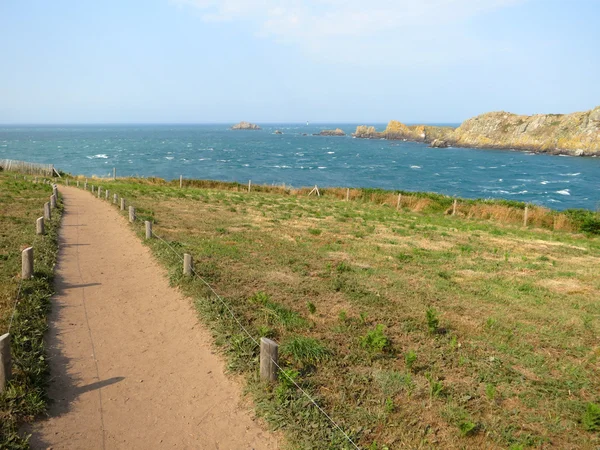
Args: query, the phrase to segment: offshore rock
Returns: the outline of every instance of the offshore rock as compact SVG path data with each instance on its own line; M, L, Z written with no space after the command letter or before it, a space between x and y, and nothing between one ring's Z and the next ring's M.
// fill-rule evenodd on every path
M342 130L338 128L334 129L336 130L323 130L319 133L313 135L324 136L346 136L346 133Z
M274 133L274 134L278 135L282 135L283 133L283 132L279 130L275 130Z
M259 130L261 129L258 125L254 124L244 121L232 126L231 129L234 130Z
M449 146L447 142L443 140L439 139L435 139L431 142L430 147L433 148L446 148Z

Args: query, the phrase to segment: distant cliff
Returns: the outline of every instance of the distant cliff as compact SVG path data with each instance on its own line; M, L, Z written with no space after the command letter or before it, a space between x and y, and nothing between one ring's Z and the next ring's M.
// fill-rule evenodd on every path
M233 126L230 128L233 130L261 130L260 126L247 122L243 121Z
M436 147L449 146L529 150L539 152L583 156L600 155L600 106L590 111L567 114L542 114L530 116L524 116L503 112L486 113L467 120L457 128L418 125L408 126L396 121L390 121L384 132L377 132L374 127L358 126L353 136L363 138L374 138L397 139L429 143Z

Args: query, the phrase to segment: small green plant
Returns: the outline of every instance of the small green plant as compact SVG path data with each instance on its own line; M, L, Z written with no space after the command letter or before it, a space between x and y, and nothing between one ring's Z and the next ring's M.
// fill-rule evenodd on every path
M363 312L362 311L359 315L359 318L362 325L366 325L367 317L368 317L367 313Z
M341 261L336 267L336 269L338 273L351 272L352 270L351 266L347 263L343 261Z
M317 236L321 234L322 232L322 230L321 229L313 228L309 228L308 231L311 234Z
M438 312L433 308L428 308L426 311L426 315L427 325L430 333L435 333L437 330L439 326L439 321Z
M307 307L309 311L311 314L315 314L316 312L316 308L315 304L309 301L307 303Z
M264 337L270 338L274 337L276 333L275 332L271 327L264 325L262 325L258 327L257 331L259 335L259 336Z
M389 346L390 342L386 336L384 332L384 328L385 328L383 324L378 324L374 329L367 332L366 335L360 337L360 342L362 347L372 352L382 352L385 348Z
M475 434L475 433L477 429L477 424L469 420L466 420L459 423L459 427L460 433L463 436L469 436Z
M385 401L385 405L384 405L386 413L390 414L391 413L393 412L395 408L393 400L389 397L387 397Z
M497 393L495 385L488 383L485 388L486 397L490 400L493 401L496 397L496 393Z
M281 346L282 353L287 354L304 364L314 364L329 357L330 351L320 342L316 339L302 336L296 336Z
M436 398L442 395L443 391L443 386L442 382L434 378L430 373L426 373L425 378L429 381L430 387L430 397L431 399Z
M449 345L452 350L456 350L458 347L458 340L456 335L452 335L450 341Z
M600 405L593 403L588 403L586 410L582 418L582 424L584 428L589 431L600 431Z
M341 310L338 315L338 318L340 322L345 323L348 319L347 313L345 310Z
M276 397L280 403L288 399L295 386L299 377L299 371L292 369L283 369L279 372L278 379L279 382L274 392Z
M412 370L413 366L417 359L417 355L416 354L412 349L405 354L404 360L405 358L405 363L408 370Z

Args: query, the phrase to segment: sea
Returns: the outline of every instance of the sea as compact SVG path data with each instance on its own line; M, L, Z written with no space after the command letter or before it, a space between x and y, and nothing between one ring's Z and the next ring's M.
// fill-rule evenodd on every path
M261 124L262 130L230 130L231 124L177 125L122 125L0 126L0 160L5 158L52 164L61 171L88 176L110 176L115 167L118 176L162 177L166 179L185 178L208 179L258 184L286 185L292 187L364 187L411 191L426 191L467 198L504 199L528 202L560 210L571 208L597 209L600 205L600 158L559 156L511 150L452 148L434 149L420 143L397 141L357 139L350 136L357 124L282 124ZM321 130L340 128L348 134L344 137L314 136ZM373 124L379 129L384 129L386 124Z

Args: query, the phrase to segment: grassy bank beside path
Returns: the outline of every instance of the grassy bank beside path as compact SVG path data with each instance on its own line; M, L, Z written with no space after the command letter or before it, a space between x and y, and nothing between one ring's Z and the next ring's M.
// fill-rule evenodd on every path
M228 356L230 370L246 374L258 410L274 427L285 429L294 448L343 448L347 443L323 416L283 377L275 387L257 382L257 349L229 316L222 304L199 282L181 277L181 261L173 252L193 254L197 272L211 284L254 337L269 336L280 342L281 360L286 373L312 394L361 448L597 448L600 444L600 239L592 235L519 226L501 221L447 215L424 208L418 211L365 200L349 202L330 196L316 197L177 186L146 180L122 180L103 184L135 206L138 219L154 221L154 231L168 241L171 248L158 240L148 242L158 259L170 270L171 281L194 299L201 316L212 328L216 342ZM142 221L136 230L142 235Z
M16 297L20 294L10 329L13 364L13 377L4 393L0 395L0 449L28 448L27 438L18 435L19 424L31 420L37 415L45 411L45 388L47 373L43 338L47 325L46 316L50 306L50 297L52 293L53 272L58 248L58 228L60 220L61 207L54 210L52 221L46 221L46 236L36 236L36 218L43 216L43 206L53 192L50 185L23 180L22 174L15 180L14 175L0 172L0 336L8 331ZM19 292L21 277L21 251L28 246L34 246L35 278L24 281Z

